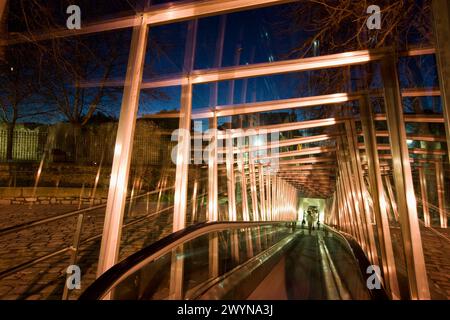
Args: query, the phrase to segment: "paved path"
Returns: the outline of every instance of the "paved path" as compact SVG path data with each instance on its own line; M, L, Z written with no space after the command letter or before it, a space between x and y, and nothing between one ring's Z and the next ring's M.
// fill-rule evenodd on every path
M43 226L36 227L0 237L0 270L22 263L64 247L71 245L76 223L76 217L71 217ZM61 299L65 278L65 272L70 260L68 252L37 264L24 270L0 280L0 299ZM122 236L122 244L120 254L121 259L164 236L171 232L172 215L170 209L168 211L159 215L147 218L143 221L124 229ZM6 205L0 207L0 229L21 223L76 210L78 206L62 205L55 206L37 205L30 208L26 205ZM96 240L85 244L81 246L77 262L82 272L82 289L72 291L70 298L77 298L83 289L95 279L95 274L99 252L100 241ZM98 209L87 214L83 225L82 240L101 233L104 219L104 209ZM147 208L146 203L142 202L135 205L129 216L125 218L125 222L144 216ZM150 203L149 212L155 209L156 204Z

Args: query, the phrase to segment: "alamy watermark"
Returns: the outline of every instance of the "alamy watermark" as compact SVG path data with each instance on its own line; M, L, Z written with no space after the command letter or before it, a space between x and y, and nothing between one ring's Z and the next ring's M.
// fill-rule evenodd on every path
M381 270L379 266L377 265L371 265L367 267L366 273L371 275L367 278L366 284L368 289L370 290L377 289L381 289Z
M67 19L66 21L66 25L68 29L72 30L76 29L77 30L81 29L81 10L79 6L77 5L71 5L67 7L66 13L70 15Z
M66 281L66 285L69 290L77 289L77 290L81 289L81 270L79 266L77 265L70 265L67 269L66 271L67 275Z
M220 164L226 163L227 158L235 160L235 154L241 153L246 154L243 158L243 162L249 162L251 156L255 164L262 164L268 167L269 171L276 172L279 165L279 131L271 131L264 129L228 129L224 130L210 129L203 131L202 125L202 121L194 121L194 133L192 137L189 130L178 129L172 132L171 141L178 141L177 145L172 149L171 158L173 163L177 164L179 159L182 164L208 164L212 153L217 147L217 163ZM183 155L181 150L185 150L187 153ZM193 150L193 158L191 156Z
M380 30L381 28L381 8L377 5L370 5L367 9L367 13L370 14L366 22L366 25L369 30L373 30L375 29Z

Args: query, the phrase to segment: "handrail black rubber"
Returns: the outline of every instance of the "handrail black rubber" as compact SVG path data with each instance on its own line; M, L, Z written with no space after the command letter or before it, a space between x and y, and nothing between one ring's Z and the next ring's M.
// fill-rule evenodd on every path
M126 258L112 267L104 273L81 294L78 300L99 300L110 290L116 279L125 273L131 268L146 259L153 254L161 250L180 239L203 228L213 225L223 225L224 228L234 224L248 224L248 227L270 225L276 225L286 223L282 221L249 222L205 222L196 224L185 228L169 235L142 249Z
M366 274L366 271L369 266L372 265L364 252L359 244L353 236L347 233L343 232L331 227L324 225L324 227L333 232L339 235L344 238L350 247L350 249L352 252L360 269L362 275ZM379 289L368 290L372 300L390 300L388 295L380 280L381 288Z

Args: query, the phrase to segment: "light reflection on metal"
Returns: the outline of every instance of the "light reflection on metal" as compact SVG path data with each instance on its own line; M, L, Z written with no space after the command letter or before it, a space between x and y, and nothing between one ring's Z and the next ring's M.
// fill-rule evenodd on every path
M248 206L247 185L247 180L244 163L244 156L243 152L237 154L238 160L238 169L240 173L241 191L242 210L243 220L246 221L250 221L249 211ZM242 140L238 138L238 148L241 143L242 145Z
M397 203L396 203L394 194L390 178L388 175L385 175L384 178L385 184L387 191L387 196L385 197L389 198L389 199L394 216L394 220L397 221L398 221L399 217L398 216L398 212Z
M410 295L412 299L430 299L430 294L425 263L417 213L417 207L409 158L405 126L405 122L396 66L396 58L393 56L383 59L381 69L385 92L385 102L388 128L390 135L390 143L392 148L393 162L393 172L399 216L402 233L403 243L410 290Z
M336 125L342 123L347 118L327 118L323 119L302 121L290 123L285 123L273 125L257 126L259 127L252 128L252 130L231 130L231 134L233 138L243 137L262 134L260 133L269 134L288 131L299 130L313 128L331 126ZM219 131L218 139L225 139L230 134L229 132Z
M307 97L270 101L246 103L242 104L233 104L226 106L218 106L216 110L217 117L224 117L228 116L248 114L288 109L312 107L347 102L351 100L355 100L359 98L359 95L349 95L346 93L337 93L328 95ZM193 119L202 118L209 118L213 115L208 111L203 112L199 111L193 114Z
M213 133L209 144L208 159L208 221L218 221L218 175L217 150L217 134L216 136L217 128L217 118L211 118L210 121L210 128Z
M439 208L440 224L441 228L447 228L447 217L445 203L445 193L444 184L443 163L441 162L436 162L435 165L436 182L437 192L438 204Z
M192 197L191 203L192 209L191 222L194 223L196 222L197 208L198 207L197 202L198 184L198 179L196 178L194 182Z
M421 196L421 200L423 213L424 223L425 227L429 227L431 226L430 215L428 204L427 184L426 180L425 169L423 166L419 166L421 167L418 167L420 186Z
M139 95L144 63L148 31L148 27L142 23L142 18L136 18L136 22L140 25L133 29L130 51L123 97L117 132L115 147L115 151L113 161L105 217L97 274L99 276L111 267L117 262L120 243L122 223L126 200L129 171L130 167L135 125L139 101Z
M233 139L230 134L226 141L227 152L226 157L226 162L227 184L227 188L228 210L228 217L229 221L237 221L236 207L236 203L235 198L236 200L235 184L234 155L232 151L233 149Z
M263 165L259 163L258 170L258 175L259 179L258 179L260 199L259 197L260 207L261 220L266 221L267 221L266 199L265 196L265 185L264 178Z
M219 275L219 239L218 234L216 232L209 234L209 279L214 279L218 277Z
M235 153L244 152L265 150L274 149L283 147L294 146L310 143L327 141L335 138L338 134L322 134L320 135L312 136L308 136L290 139L280 140L279 141L261 145L257 146L244 146L240 149L241 148L234 148L233 152ZM220 153L226 153L226 148L221 148L217 151Z
M193 68L194 62L198 24L197 20L189 21L185 49L184 65L183 70L188 76L188 83L182 87L181 93L179 127L178 141L176 159L175 193L174 198L173 232L179 231L185 227L186 220L188 181L188 171L191 158L190 149L190 136L192 104L192 84L189 75Z
M170 280L169 289L169 300L179 300L183 299L183 293L184 271L184 248L183 243L176 248L172 251L171 256Z
M177 3L170 3L150 6L146 12L142 13L144 20L144 24L155 25L167 24L202 17L225 14L231 12L235 12L292 2L296 0L200 0L202 1L195 0L191 1L181 1ZM6 41L1 41L0 45L10 45L25 42L30 38L34 41L39 41L56 38L96 33L121 29L139 26L141 24L135 20L136 16L128 16L90 24L83 25L83 29L69 30L67 28L48 30L40 30L33 34L19 34Z
M360 105L361 121L368 162L368 167L370 188L373 201L373 206L376 222L376 226L378 233L378 240L380 244L381 259L386 287L393 300L401 299L398 285L397 274L387 212L386 210L387 206L386 201L379 163L373 116L369 99L366 97L360 100Z
M253 221L260 221L260 218L258 204L257 191L256 180L255 165L253 157L253 152L249 152L249 163L250 189L251 193L252 209L252 213Z
M364 182L359 151L357 147L357 135L354 120L347 120L345 124L352 167L352 171L355 179L355 189L357 198L360 205L361 221L366 234L368 245L368 256L374 265L379 265L377 250L375 245L375 241L372 224L371 222L369 209L365 195L366 191L366 186Z
M446 133L448 154L450 155L450 40L448 36L450 33L450 6L448 0L432 0L432 11L433 19L434 35L436 46L436 57L437 69L439 77L439 82L442 93L442 99L441 97L443 114L445 121L445 129Z

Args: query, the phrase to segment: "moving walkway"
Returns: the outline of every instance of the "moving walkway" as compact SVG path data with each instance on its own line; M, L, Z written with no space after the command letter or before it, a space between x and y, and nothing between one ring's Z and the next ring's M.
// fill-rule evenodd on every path
M176 232L139 251L120 262L99 277L79 298L85 300L108 299L125 300L184 299L190 300L233 299L243 299L256 300L262 299L297 300L309 299L320 300L347 300L354 299L359 300L388 299L382 287L377 290L369 290L366 284L368 261L361 249L352 238L327 226L311 231L298 227L296 223L284 222L219 222L198 224Z

